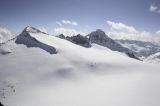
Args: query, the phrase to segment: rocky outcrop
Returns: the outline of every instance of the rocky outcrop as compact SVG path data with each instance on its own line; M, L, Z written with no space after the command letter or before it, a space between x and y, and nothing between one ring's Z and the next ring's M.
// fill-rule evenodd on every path
M37 47L42 49L50 53L51 54L56 54L57 52L55 48L54 47L44 43L40 41L31 35L32 33L36 34L34 33L38 34L42 34L47 35L45 32L41 32L41 31L35 28L31 27L26 27L23 31L17 38L15 42L18 44L23 44L27 46L28 47Z

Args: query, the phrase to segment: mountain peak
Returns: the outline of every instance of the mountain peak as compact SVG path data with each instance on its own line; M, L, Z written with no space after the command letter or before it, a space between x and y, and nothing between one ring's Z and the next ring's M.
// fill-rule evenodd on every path
M90 33L89 35L90 37L94 37L103 39L108 38L108 37L103 30L99 29L97 29L97 30Z
M26 26L28 27L25 27L22 33L27 33L25 32L30 33L39 33L48 34L36 28L31 26Z
M105 33L102 29L97 29L96 32L98 32Z
M28 47L37 47L42 49L50 53L51 54L56 54L57 52L55 48L51 45L49 45L45 40L44 42L43 37L47 34L44 32L40 31L40 30L33 27L28 26L28 27L25 28L22 33L18 36L17 37L16 42L15 40L16 44L23 44L27 46Z

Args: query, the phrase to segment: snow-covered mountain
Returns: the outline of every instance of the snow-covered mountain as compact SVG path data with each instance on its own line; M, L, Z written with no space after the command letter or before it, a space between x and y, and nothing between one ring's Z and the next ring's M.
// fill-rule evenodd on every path
M152 63L160 63L160 52L153 54L146 58L144 61Z
M13 46L8 43L16 45L11 49L13 51L7 55L0 54L0 102L6 106L76 106L145 106L152 106L150 105L158 106L160 105L159 100L160 89L159 78L160 70L159 72L160 66L156 64L150 64L146 62L139 61L135 59L130 58L123 53L118 51L116 47L120 47L123 52L123 47L119 44L107 37L100 35L104 35L101 31L96 32L90 34L90 36L92 43L90 48L83 47L69 41L68 40L59 38L42 32L32 27L26 27L19 36L18 35L15 39L5 43L2 45L8 45L9 48ZM76 41L80 37L76 37ZM116 50L112 50L112 44L114 49ZM108 40L110 43L106 44Z
M156 45L150 42L141 41L133 40L116 40L116 42L117 42L122 45L122 46L127 48L131 50L137 55L140 57L144 57L145 58L149 56L158 52L160 52L160 46L158 45Z
M128 56L132 58L136 59L140 60L139 59L134 53L135 52L131 52L133 51L129 49L122 46L118 43L116 42L105 34L105 32L99 29L96 29L98 30L92 32L86 36L83 36L79 34L78 35L69 37L69 36L66 37L62 34L61 34L57 37L64 39L65 39L72 42L73 43L77 44L78 45L82 45L80 46L86 47L88 48L92 46L92 44L97 44L108 48L114 51L116 51L124 53Z
M89 37L89 41L92 43L94 43L108 48L114 51L117 51L125 53L126 55L132 58L136 59L140 60L139 59L134 53L132 50L125 47L124 47L109 37L105 34L105 32L99 29L97 29L97 30L92 32L88 35L87 36Z
M54 54L57 53L56 48L50 45L46 42L45 42L44 38L45 40L45 36L50 36L44 32L41 31L35 28L31 27L26 27L21 34L17 37L16 42L18 44L23 44L27 46L28 47L38 47L50 53L50 54Z

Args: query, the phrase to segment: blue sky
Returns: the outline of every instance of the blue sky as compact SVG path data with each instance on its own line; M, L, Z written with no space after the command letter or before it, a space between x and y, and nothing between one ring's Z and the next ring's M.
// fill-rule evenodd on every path
M84 32L88 32L92 30L99 29L99 28L108 31L110 30L110 26L105 22L110 21L117 23L120 22L126 24L124 25L132 26L137 29L152 32L158 31L160 28L160 13L158 12L160 8L160 0L1 0L0 3L0 27L5 27L9 29L14 32L19 32L25 27L29 25L31 26L40 27L44 27L51 31L56 27L60 27L57 23L61 23L63 27L68 28L73 28L80 31ZM153 8L153 12L149 10L151 6L152 5L157 8ZM76 24L78 25L73 25L74 22L78 23ZM62 22L65 21L64 23ZM68 23L66 22L69 21Z

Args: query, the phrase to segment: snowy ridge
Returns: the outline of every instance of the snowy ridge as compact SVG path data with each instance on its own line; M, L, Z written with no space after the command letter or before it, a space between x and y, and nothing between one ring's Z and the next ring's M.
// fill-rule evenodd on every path
M39 38L43 36L44 36L44 37L49 35L44 32L41 32L41 31L35 28L31 27L26 27L21 34L17 37L16 42L18 44L23 44L27 46L28 47L38 47L50 53L50 54L54 54L57 53L56 49L52 46L45 43L47 42L43 42L40 40L36 38ZM38 34L38 36L36 37L33 35Z
M153 44L150 42L141 41L133 40L116 40L116 42L117 42L122 45L122 46L127 48L131 50L135 53L140 57L144 57L145 58L149 56L158 52L160 52L160 46L158 45Z
M144 61L152 63L160 63L160 52L153 54L146 58Z

